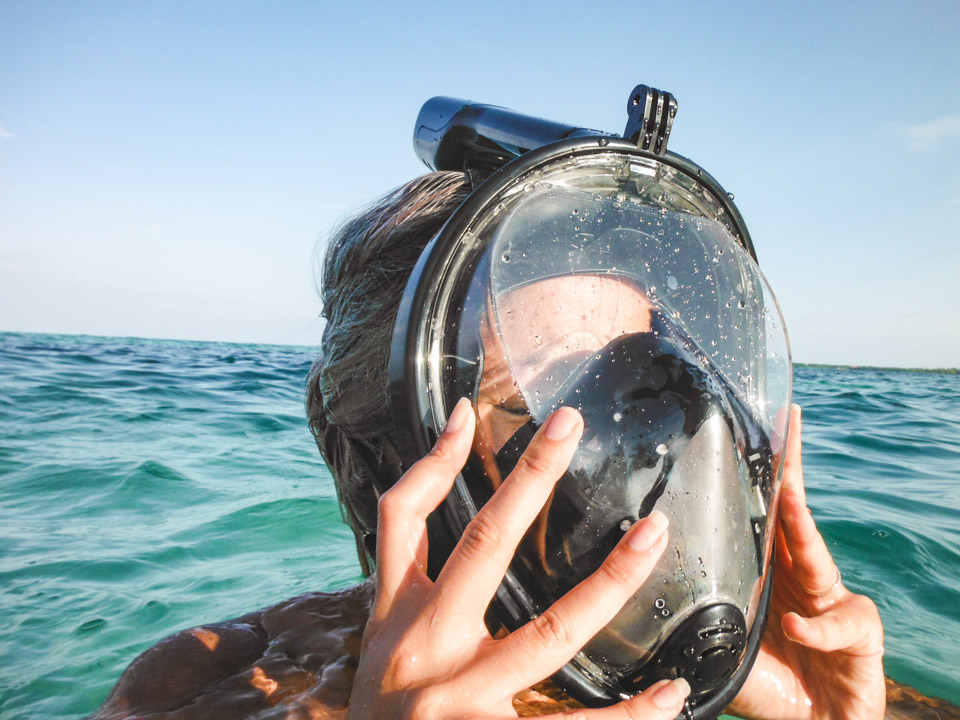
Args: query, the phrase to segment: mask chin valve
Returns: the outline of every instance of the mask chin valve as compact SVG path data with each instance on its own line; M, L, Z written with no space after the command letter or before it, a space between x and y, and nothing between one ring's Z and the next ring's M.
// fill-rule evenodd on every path
M747 629L744 616L736 606L728 603L716 603L700 609L688 617L677 629L648 663L649 670L640 676L644 686L663 678L685 677L691 687L691 701L696 707L697 701L721 689L737 669L742 659L747 640Z

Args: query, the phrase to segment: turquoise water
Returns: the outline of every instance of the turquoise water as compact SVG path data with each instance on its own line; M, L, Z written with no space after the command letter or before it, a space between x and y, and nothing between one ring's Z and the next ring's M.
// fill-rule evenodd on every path
M125 666L142 650L177 629L233 616L307 590L340 588L361 579L351 537L341 522L330 478L307 430L302 407L303 386L313 351L305 348L0 333L0 714L4 718L77 718L96 708ZM886 670L895 678L960 705L960 376L892 371L800 368L796 372L796 398L805 411L805 461L810 503L850 586L875 598L883 615L887 638Z

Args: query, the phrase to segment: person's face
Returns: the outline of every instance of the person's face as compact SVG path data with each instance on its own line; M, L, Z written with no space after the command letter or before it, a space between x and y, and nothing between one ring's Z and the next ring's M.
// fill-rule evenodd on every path
M624 334L650 331L652 306L644 293L624 279L608 275L576 275L548 279L520 287L500 297L487 309L480 330L484 361L478 396L478 415L482 433L492 444L494 454L530 419L528 401L533 393L555 391L569 374L592 354Z

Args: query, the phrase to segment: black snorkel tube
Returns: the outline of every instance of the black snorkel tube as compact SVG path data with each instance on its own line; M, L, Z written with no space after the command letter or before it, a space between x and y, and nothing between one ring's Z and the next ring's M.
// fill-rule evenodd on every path
M414 147L417 155L427 167L436 170L470 170L493 171L531 150L561 140L579 137L618 137L601 131L586 129L524 115L502 107L473 103L449 97L438 96L427 101L420 110L414 132Z
M620 139L620 135L565 124L521 114L506 108L437 95L422 106L415 125L413 139L415 154L431 170L461 170L494 171L530 151L556 142L575 138ZM666 149L678 105L672 94L640 84L632 91L627 103L628 120L622 138L636 145L638 150L697 178L720 199L742 244L756 261L756 253L744 220L729 195L712 176L690 160Z
M569 154L600 153L620 148L672 167L699 183L721 206L724 223L756 261L756 255L749 232L732 199L714 178L691 160L666 150L677 104L672 95L640 84L631 93L627 104L628 120L623 136L539 119L503 108L438 96L424 103L414 129L414 151L427 167L436 170L476 171L488 178L470 195L423 252L411 276L398 311L390 357L390 391L395 427L402 447L410 450L397 471L401 471L428 451L437 437L431 427L441 427L428 396L430 389L416 381L423 371L419 329L429 320L434 288L424 278L440 277L449 259L448 240L459 237L488 198L510 182L510 176L524 167ZM712 720L726 708L742 687L757 655L766 622L772 586L772 567L765 576L756 619L747 636L740 664L715 693L696 699L683 710L689 720ZM602 677L574 659L553 675L555 682L586 706L608 706L643 687L626 687L612 678ZM675 677L688 672L670 659L663 660L660 677ZM431 533L431 555L448 556L452 547L444 548ZM443 505L430 522L457 527L443 516L452 510ZM400 475L391 479L379 478L381 492ZM509 602L509 590L497 593L500 601Z

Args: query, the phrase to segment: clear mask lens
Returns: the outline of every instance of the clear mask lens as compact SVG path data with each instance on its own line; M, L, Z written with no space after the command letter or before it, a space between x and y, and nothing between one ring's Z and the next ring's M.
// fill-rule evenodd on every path
M495 196L463 236L462 252L452 261L440 291L444 300L426 332L425 357L438 417L444 417L460 395L473 397L479 421L474 456L455 487L463 526L506 477L540 424L561 404L578 408L585 418L585 432L573 463L520 546L500 596L519 624L540 613L597 567L632 524L657 507L671 519L671 542L650 579L615 618L583 651L577 661L590 673L625 687L646 681L644 665L704 607L731 608L730 653L742 653L737 639L753 625L773 537L768 521L776 493L790 399L791 368L788 344L778 306L756 263L739 244L719 202L693 178L655 160L615 154L566 159L529 172ZM721 626L727 610L714 612Z

